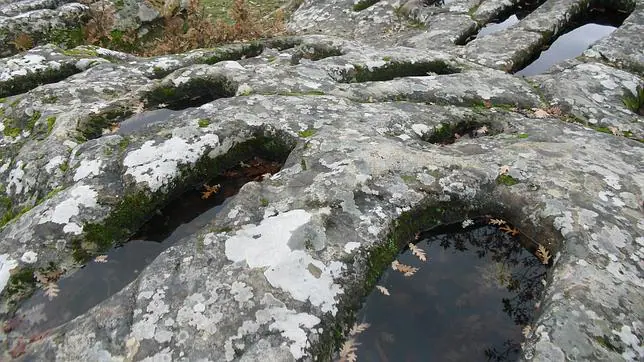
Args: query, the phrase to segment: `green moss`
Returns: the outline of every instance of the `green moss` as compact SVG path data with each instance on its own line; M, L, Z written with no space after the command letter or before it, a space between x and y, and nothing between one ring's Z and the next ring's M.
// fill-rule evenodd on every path
M596 342L606 349L620 354L624 352L623 348L620 346L613 343L608 336L604 335L602 336L595 336L594 338Z
M279 92L278 95L285 96L322 96L327 94L322 91L312 90L304 92Z
M305 160L305 159L302 158L300 162L300 163L302 170L306 171L307 169L307 164Z
M33 129L36 123L40 118L41 116L41 112L37 111L36 111L28 121L26 125L26 129L30 131L30 132L34 130Z
M530 136L526 133L520 133L518 136L518 138L523 139L527 138Z
M210 124L210 120L208 119L199 119L198 122L198 126L202 128L205 127L206 127Z
M312 136L315 134L316 130L314 129L308 129L298 132L298 135L303 138L307 138Z
M392 60L392 57L388 56L386 56L382 58L384 62L385 61L388 62Z
M18 302L32 294L36 286L36 280L34 276L35 269L30 267L24 267L22 268L14 269L10 275L7 285L2 293L3 299L7 300L7 303L11 308L16 306Z
M102 111L101 113L95 114L91 114L88 119L82 120L79 123L77 127L78 130L86 140L95 139L101 137L103 134L103 130L119 122L125 118L133 114L132 110L117 105L116 107Z
M519 181L511 176L506 174L502 174L504 175L499 175L496 180L497 185L498 184L502 184L507 186L511 186L515 185L519 183Z
M49 32L47 37L49 41L63 47L68 49L76 47L84 44L85 38L81 26L69 29L54 29Z
M3 133L6 137L10 137L15 138L19 136L21 132L21 129L17 127L9 126L8 127L5 123L5 129L4 127Z
M222 61L237 60L258 56L263 52L265 46L261 43L256 41L254 42L250 42L239 45L237 44L233 46L224 46L213 49L215 54L210 56L204 60L204 63L209 64L214 64Z
M58 166L60 170L64 173L69 169L69 165L67 161L66 161L62 163Z
M401 179L406 183L413 183L417 181L416 176L414 175L400 175Z
M177 110L199 105L219 98L235 96L237 87L225 77L223 76L212 78L194 78L187 82L183 83L177 87L157 87L146 95L146 106L155 106L162 103L167 105L167 108Z
M265 198L261 198L260 201L261 206L265 207L269 205L269 200Z
M629 89L624 89L623 93L622 101L626 108L627 108L633 112L640 115L644 115L644 84L642 84L637 86L635 93L632 93Z
M360 0L360 1L354 4L353 6L353 10L357 12L361 11L368 8L378 2L380 0Z
M129 138L125 137L119 141L118 146L121 152L124 152L127 148L128 147L130 142Z
M52 131L54 127L56 121L56 117L55 116L51 116L46 119L47 127L47 134L50 134Z

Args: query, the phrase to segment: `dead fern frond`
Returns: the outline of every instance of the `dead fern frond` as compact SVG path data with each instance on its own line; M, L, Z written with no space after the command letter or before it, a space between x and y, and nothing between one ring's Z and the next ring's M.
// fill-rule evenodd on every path
M515 227L513 227L506 225L504 225L500 227L499 230L508 234L509 234L514 237L519 235L520 233L519 229Z
M535 256L543 263L541 264L547 265L551 259L551 255L549 251L541 244L540 243L535 253Z
M108 259L108 256L106 255L99 255L95 257L94 261L98 263L107 263Z
M362 323L360 324L354 324L349 333L350 336L355 336L363 332L369 328L371 324L367 323Z
M489 226L490 225L495 225L499 226L507 224L506 223L506 221L501 219L493 219L493 218L488 221Z
M360 344L356 342L354 338L349 338L351 339L346 340L343 345L340 351L340 357L339 362L353 362L357 361L357 346Z
M419 269L408 265L406 265L401 263L396 260L394 260L391 264L393 270L399 271L399 272L403 273L404 276L408 277L414 275L418 270Z
M419 260L423 261L423 262L427 260L426 256L426 252L421 248L415 245L416 244L409 243L409 247L412 252L413 255L416 256Z
M33 38L29 35L25 33L19 33L14 40L10 42L19 52L25 51L30 49L34 47L34 42Z
M44 286L44 295L48 297L50 301L54 298L59 295L60 290L57 284L53 282L50 282Z
M376 289L381 293L386 296L390 296L390 293L387 288L383 287L385 286L376 285Z

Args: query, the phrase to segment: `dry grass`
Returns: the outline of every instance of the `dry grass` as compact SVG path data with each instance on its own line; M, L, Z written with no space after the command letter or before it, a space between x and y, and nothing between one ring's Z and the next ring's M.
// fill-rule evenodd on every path
M185 11L179 11L178 3L172 0L164 1L157 0L150 3L161 11L163 15L162 26L150 37L143 39L138 37L136 31L126 32L113 30L115 9L112 4L105 1L91 4L90 19L83 27L82 31L85 43L146 56L179 53L194 49L211 47L219 44L240 41L245 41L274 36L284 32L284 17L282 12L278 10L270 18L262 17L257 10L248 5L245 0L235 0L228 12L229 20L219 19L215 21L208 13L199 0L190 0Z

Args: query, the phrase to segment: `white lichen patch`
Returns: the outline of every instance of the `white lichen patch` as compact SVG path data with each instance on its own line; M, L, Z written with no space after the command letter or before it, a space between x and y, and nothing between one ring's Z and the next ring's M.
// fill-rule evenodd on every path
M170 311L169 306L164 302L165 292L163 289L158 289L151 296L151 300L149 301L144 314L132 325L130 337L140 341L146 339L151 339L155 338L158 321ZM141 293L139 299L147 299L145 294ZM139 317L135 310L134 317Z
M298 313L284 307L273 307L260 310L256 312L257 321L263 324L273 321L268 328L273 331L278 331L286 338L292 342L289 347L290 352L296 360L304 357L305 350L308 345L308 339L307 334L304 328L311 329L320 323L320 319L315 316L305 313Z
M96 176L100 174L100 170L102 165L102 160L82 160L79 166L76 170L76 172L73 178L74 181L78 181L85 178L89 176Z
M59 168L65 161L65 158L61 156L55 156L54 158L53 156L45 166L45 171L50 174L55 170Z
M10 275L11 270L18 266L18 262L14 259L10 259L9 254L0 254L0 292L2 292L6 286L8 282Z
M7 185L6 190L7 194L10 194L10 190L13 190L15 194L20 194L23 190L24 186L23 181L25 174L23 168L26 164L21 160L16 163L16 167L10 171L10 173L7 179Z
M265 219L258 225L249 225L244 227L225 242L225 252L229 260L236 262L246 262L250 268L268 267L264 274L267 279L272 286L289 292L294 299L302 301L309 301L314 305L319 307L324 311L336 312L335 296L342 291L339 286L333 282L333 275L339 267L333 264L327 267L323 262L314 259L302 250L293 250L289 247L289 243L295 231L307 224L313 215L304 210L292 210Z
M644 359L644 347L642 346L642 342L638 337L628 325L623 325L619 331L613 330L612 333L618 336L623 343L630 348L622 353L622 357L626 360L630 360L635 361ZM634 322L633 325L637 323L641 326L642 322Z
M147 141L140 148L129 153L124 159L123 164L127 168L126 175L131 175L135 179L137 183L142 182L147 183L149 187L152 191L156 191L173 179L178 174L178 168L180 164L190 164L196 162L205 152L209 148L219 146L219 137L214 134L206 134L201 136L195 141L191 143L187 140L176 135L160 144L154 141Z
M37 255L37 253L33 251L28 251L24 253L21 258L21 261L27 264L32 264L36 262L38 258Z
M60 224L64 224L63 231L67 233L72 233L77 235L82 232L82 227L76 223L71 222L72 218L78 216L82 207L89 208L93 208L97 207L97 192L87 185L77 185L60 197L64 200L55 206L44 211L40 218L38 224L43 224L49 222Z
M217 300L217 295L213 295L206 299L202 293L195 293L186 298L182 306L177 313L176 322L181 325L188 325L206 333L211 335L217 332L217 326L223 317L223 313L213 310L212 306Z

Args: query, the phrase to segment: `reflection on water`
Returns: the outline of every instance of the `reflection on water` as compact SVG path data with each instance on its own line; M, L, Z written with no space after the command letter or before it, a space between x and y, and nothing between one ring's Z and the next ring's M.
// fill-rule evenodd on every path
M559 37L546 51L542 52L539 58L526 67L516 73L518 75L528 76L540 74L544 72L553 65L565 60L574 58L580 55L593 44L597 41L613 32L617 27L606 25L593 24L584 25L573 30Z
M523 328L532 321L536 301L542 289L541 280L545 275L545 268L538 259L523 248L518 242L490 225L462 231L434 235L416 244L427 252L427 261L422 262L408 250L397 256L400 263L419 268L414 275L406 277L401 273L390 268L384 273L378 283L389 291L390 297L376 290L369 295L357 318L357 323L369 323L371 327L357 336L359 361L509 361L518 359Z

